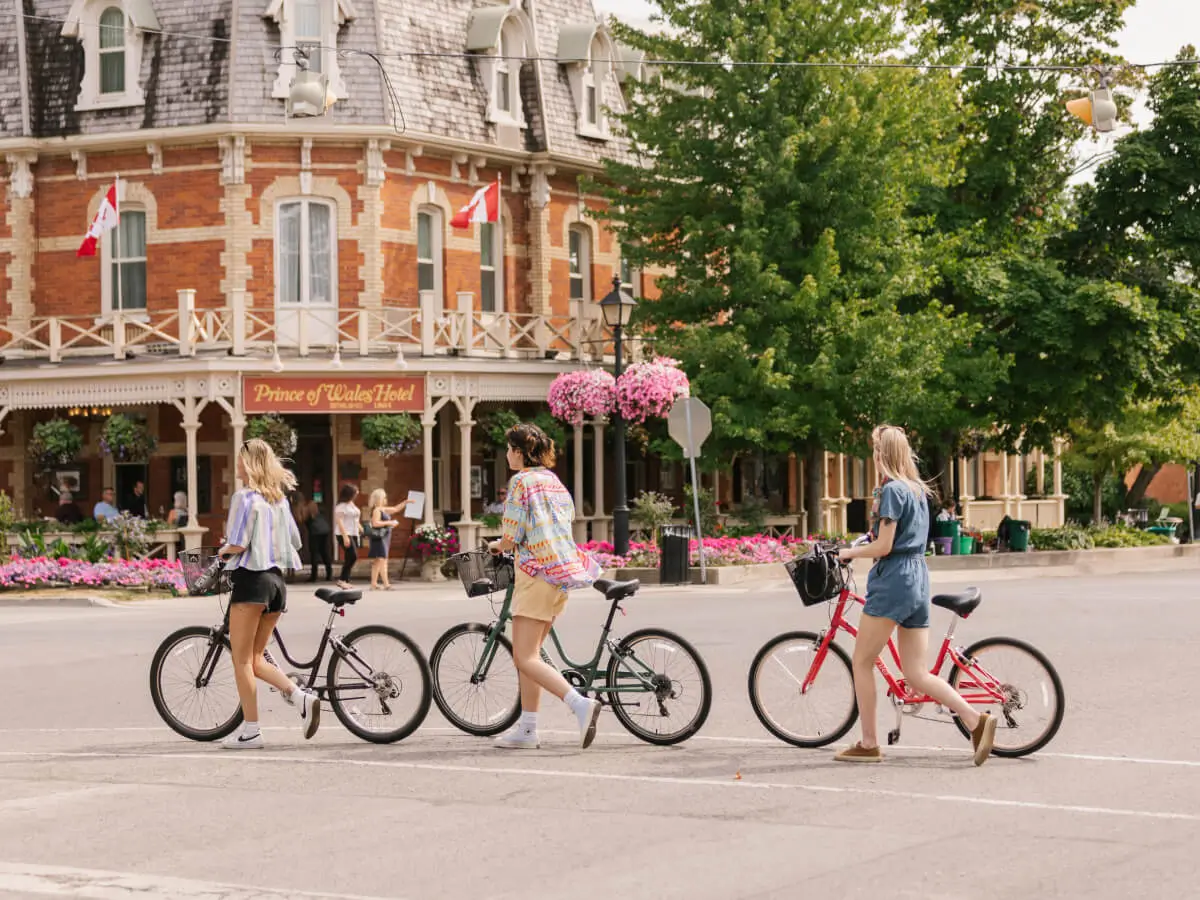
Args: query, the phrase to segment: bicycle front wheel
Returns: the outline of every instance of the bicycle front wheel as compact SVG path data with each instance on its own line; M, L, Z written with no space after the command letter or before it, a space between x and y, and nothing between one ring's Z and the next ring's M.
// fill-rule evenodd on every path
M487 647L489 627L478 623L465 623L449 629L435 645L430 658L435 703L447 720L458 729L475 736L492 736L504 732L514 724L520 715L519 684L510 642L501 634L497 635L490 652L491 659L481 666Z
M662 629L645 629L631 633L621 641L609 662L606 679L609 702L618 721L635 737L654 745L669 745L682 742L697 732L704 723L711 708L712 692L708 671L698 652L683 638Z
M1043 748L1056 734L1062 722L1065 710L1065 697L1061 681L1052 664L1039 650L1020 640L1004 637L982 639L969 647L964 654L972 663L966 672L954 665L949 677L949 684L970 703L998 717L992 755L1010 758L1025 756ZM953 723L969 739L970 731L956 715Z
M822 637L812 632L797 631L780 635L768 642L753 659L749 675L749 695L754 712L766 729L779 739L796 746L810 748L825 746L844 736L852 727L858 714L850 659L841 647L832 641L807 691L803 686L818 658Z
M335 649L327 671L327 688L330 704L337 717L348 730L363 740L375 743L391 743L407 737L418 728L427 715L430 705L430 680L426 661L417 645L403 633L387 626L367 625L352 631L343 640L345 651Z
M243 717L235 680L230 647L227 639L210 627L190 626L174 632L161 643L152 660L149 676L151 696L158 713L169 727L184 737L197 741L214 741L228 736L241 724Z

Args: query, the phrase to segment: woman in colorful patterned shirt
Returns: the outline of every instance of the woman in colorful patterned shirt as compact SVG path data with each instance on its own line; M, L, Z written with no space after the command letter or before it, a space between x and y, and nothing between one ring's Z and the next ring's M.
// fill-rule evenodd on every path
M249 440L236 455L237 476L246 486L231 498L224 544L218 552L225 561L232 583L229 613L229 631L235 679L244 716L243 728L226 739L224 746L231 749L259 749L264 745L258 722L256 677L276 688L288 704L297 707L306 738L312 738L319 725L320 704L317 696L296 686L286 675L264 658L264 651L279 618L286 608L286 585L282 572L299 568L300 535L286 495L296 487L295 476L283 466L270 446L261 440Z
M540 745L537 730L537 716L542 688L562 699L578 719L581 748L587 749L595 738L600 702L585 698L567 683L560 672L540 659L540 650L556 617L563 612L569 589L590 585L600 574L600 566L579 548L574 539L572 526L575 512L571 495L550 468L555 462L554 442L537 426L522 423L507 431L507 462L517 472L509 483L503 521L503 538L491 545L492 552L515 551L516 565L512 612L512 639L514 660L519 676L522 714L514 728L496 740L496 747L508 749L537 749Z

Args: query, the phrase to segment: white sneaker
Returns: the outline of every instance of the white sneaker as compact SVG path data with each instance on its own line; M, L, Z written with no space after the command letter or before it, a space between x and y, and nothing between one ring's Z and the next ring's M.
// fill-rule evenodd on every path
M237 750L264 749L264 744L261 731L251 737L247 737L239 731L224 739L222 746L226 749Z
M297 688L290 699L298 709L304 728L304 738L311 739L319 729L320 719L321 701L316 694Z
M598 718L601 710L601 705L599 701L594 699L589 699L586 706L577 714L580 730L580 749L587 749L593 742L596 734Z
M519 723L507 732L494 740L493 746L500 749L527 750L535 750L540 748L540 741L536 731L524 728Z

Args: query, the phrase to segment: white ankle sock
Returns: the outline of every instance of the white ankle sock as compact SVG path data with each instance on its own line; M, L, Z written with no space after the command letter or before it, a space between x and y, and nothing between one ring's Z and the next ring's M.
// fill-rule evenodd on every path
M252 737L260 733L259 723L257 722L244 721L242 727L242 735L245 737Z
M570 688L563 699L568 708L578 716L589 707L589 700L580 694L574 688Z
M518 724L522 731L536 732L537 726L537 718L538 714L535 712L523 712L520 717Z

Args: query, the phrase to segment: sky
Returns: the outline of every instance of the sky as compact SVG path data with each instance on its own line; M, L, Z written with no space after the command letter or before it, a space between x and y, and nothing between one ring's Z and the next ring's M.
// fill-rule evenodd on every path
M1126 14L1126 24L1117 41L1119 51L1130 61L1140 63L1160 61L1174 58L1182 46L1189 43L1200 46L1200 0L1138 0L1136 6ZM598 12L615 15L635 26L647 25L654 6L649 0L593 0ZM1145 125L1149 117L1144 105L1139 103L1134 108L1135 121ZM1112 138L1103 138L1099 141L1101 148Z

